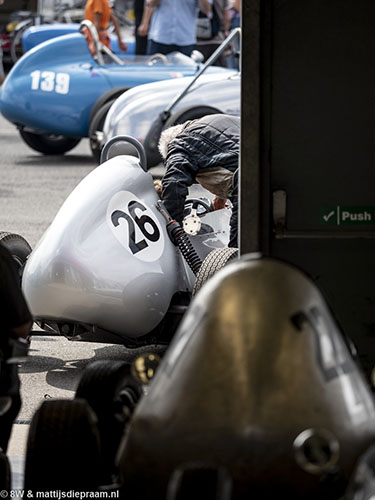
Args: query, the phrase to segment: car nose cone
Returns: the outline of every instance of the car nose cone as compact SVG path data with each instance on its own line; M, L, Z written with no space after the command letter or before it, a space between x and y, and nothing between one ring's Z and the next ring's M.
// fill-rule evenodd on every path
M270 498L285 492L289 498L335 498L344 491L356 462L375 435L375 410L372 395L321 293L309 278L291 265L272 259L247 256L234 263L228 265L207 282L196 296L150 386L148 395L139 405L126 440L122 444L119 457L126 490L139 498L164 498L169 481L176 468L204 463L226 468L232 481L234 498L239 498L251 491L255 498ZM147 470L148 482L141 480Z

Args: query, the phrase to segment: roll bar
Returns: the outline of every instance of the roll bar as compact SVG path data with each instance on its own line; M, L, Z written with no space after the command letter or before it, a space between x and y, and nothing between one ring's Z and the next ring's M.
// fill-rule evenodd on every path
M103 148L101 152L100 160L100 164L108 160L109 151L114 144L121 142L125 142L130 144L136 148L138 156L140 161L140 165L143 170L147 172L147 159L144 147L138 140L131 136L123 135L118 135L108 140Z
M84 29L88 30L93 40L96 54L95 56L99 65L104 65L103 52L110 56L113 61L120 65L126 64L111 50L100 42L98 32L95 25L89 20L86 19L81 22L79 29L79 33L84 33Z

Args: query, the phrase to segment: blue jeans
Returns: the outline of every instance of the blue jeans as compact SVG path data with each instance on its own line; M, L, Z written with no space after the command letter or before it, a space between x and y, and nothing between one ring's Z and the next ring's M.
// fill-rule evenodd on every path
M157 53L160 53L165 55L171 52L178 51L190 57L192 51L195 49L195 44L185 46L181 46L173 44L164 44L156 42L152 40L148 40L147 49L147 54L150 55Z

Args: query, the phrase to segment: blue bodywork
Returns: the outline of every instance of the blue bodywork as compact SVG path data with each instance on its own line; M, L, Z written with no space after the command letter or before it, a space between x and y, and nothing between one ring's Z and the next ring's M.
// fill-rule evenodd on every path
M25 53L41 43L56 37L68 34L76 33L79 31L80 23L55 23L53 24L45 24L29 27L31 28L26 29L22 37L22 45ZM110 34L112 50L117 54L124 54L118 47L118 40L116 36L112 34ZM124 40L128 47L126 55L135 55L135 44L134 40L128 40Z
M127 58L124 66L111 61L107 64L101 65L92 57L84 37L78 33L58 37L44 42L27 52L13 67L1 88L0 97L0 110L3 116L11 122L32 132L43 134L55 134L80 137L88 137L90 111L96 100L110 89L122 87L129 88L145 83L179 77L194 75L201 66L190 58L179 53L169 54L167 65L160 61L154 64L148 64L150 56L134 56L133 60ZM209 67L206 72L232 71L219 67Z

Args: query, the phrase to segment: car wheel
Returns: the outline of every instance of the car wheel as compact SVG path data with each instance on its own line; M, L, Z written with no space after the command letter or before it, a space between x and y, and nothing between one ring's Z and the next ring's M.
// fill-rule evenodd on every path
M7 232L0 232L0 243L4 245L10 253L14 260L16 264L20 278L21 280L24 266L28 257L32 250L32 249L28 242L20 235Z
M1 448L0 451L0 486L3 498L5 497L5 492L8 492L8 497L10 492L11 486L11 473L10 464L8 458L5 454Z
M142 394L142 385L132 377L130 364L122 361L97 360L87 366L83 373L76 391L76 398L86 400L94 411L98 419L98 426L102 448L102 470L107 477L112 474L115 456L122 436L134 410Z
M208 106L194 106L192 107L185 108L171 115L167 120L162 128L164 130L175 125L182 124L189 120L197 119L207 115L214 114L218 114L222 112L214 107ZM148 146L148 133L144 142L144 146L146 151L147 157L147 162L148 168L153 167L162 162L162 158L157 148L152 148Z
M17 30L12 38L10 46L10 53L13 64L15 64L22 55L23 55L24 51L23 52L22 38L25 31L31 26L32 26L32 21L30 21L30 22L23 26L21 29Z
M78 400L54 400L44 401L34 415L30 427L27 444L24 482L24 486L27 491L69 490L82 491L95 491L99 485L100 463L100 447L95 415L86 401Z
M203 261L201 266L198 272L192 293L194 295L198 292L205 282L210 278L218 271L224 267L228 262L237 258L238 254L238 248L217 248L210 252Z
M129 87L121 87L119 88L111 89L99 97L94 104L91 109L89 119L89 123L90 123L97 112L103 105L110 101L114 101L116 99L123 93L128 90L129 90Z
M191 107L185 108L171 115L166 122L164 128L165 129L175 125L184 123L189 120L197 119L207 115L218 114L222 114L222 112L216 108L209 106L195 106Z
M27 145L36 151L37 151L46 155L56 155L63 154L68 151L72 149L80 142L81 138L75 137L70 137L62 135L52 134L37 134L33 133L20 129L19 131L21 136Z
M100 136L103 130L105 119L110 108L115 100L111 100L104 104L96 113L91 121L89 125L89 141L92 154L97 163L99 165L102 146L102 142Z

